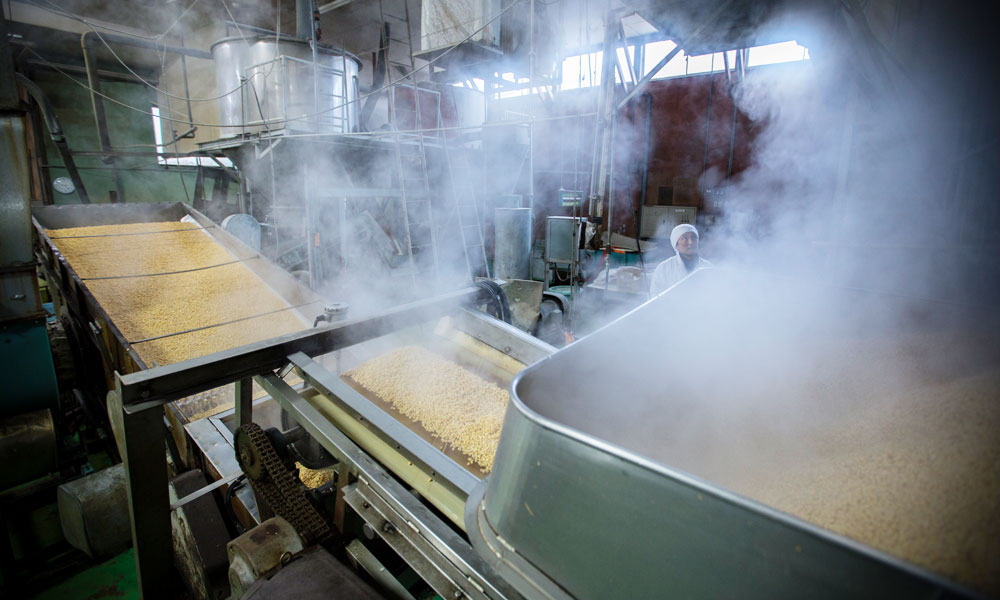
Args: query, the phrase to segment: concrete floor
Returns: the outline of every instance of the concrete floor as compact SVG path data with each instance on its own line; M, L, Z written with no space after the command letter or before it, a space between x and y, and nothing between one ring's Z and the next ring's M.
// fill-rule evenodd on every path
M41 592L34 597L38 600L99 600L105 598L126 599L139 599L133 552L131 548L121 554L105 562L87 569Z

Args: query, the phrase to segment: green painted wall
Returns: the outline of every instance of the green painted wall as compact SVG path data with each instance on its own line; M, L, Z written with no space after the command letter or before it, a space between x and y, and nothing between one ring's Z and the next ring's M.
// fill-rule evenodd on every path
M102 92L108 96L143 111L133 110L105 99L104 105L108 120L111 143L117 149L130 152L154 152L154 131L150 110L156 98L156 92L139 83L102 81ZM195 189L196 167L159 166L156 157L117 157L126 202L190 201ZM48 96L60 121L70 148L73 152L101 150L88 88L71 81L62 73L39 70L32 77ZM78 156L74 158L92 203L105 203L110 201L109 191L115 189L112 169L98 156ZM62 176L68 176L57 149L45 133L47 162L50 181ZM54 191L53 196L56 204L79 204L78 194L65 195ZM214 183L211 178L205 178L205 196L210 199ZM236 186L230 186L230 202L236 202ZM77 75L73 78L80 83L86 83L86 76ZM164 137L169 139L173 133L164 131ZM176 126L184 130L183 123Z

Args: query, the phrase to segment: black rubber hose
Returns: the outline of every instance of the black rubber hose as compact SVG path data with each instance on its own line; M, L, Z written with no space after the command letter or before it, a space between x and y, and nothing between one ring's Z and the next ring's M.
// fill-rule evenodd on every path
M488 301L492 305L497 318L509 324L511 323L511 313L508 301L500 285L492 281L485 281L477 282L477 286L483 289L487 294Z
M497 292L504 312L504 315L502 319L504 322L510 324L512 319L512 315L508 300L505 294L499 285L498 288Z
M245 528L236 516L232 506L232 499L237 489L245 485L246 479L246 475L242 474L229 484L225 492L223 505L227 516L233 524L239 535L246 532Z
M489 284L489 282L483 281L479 281L476 285L485 291L479 296L487 301L487 313L492 307L493 316L500 318L500 311L493 288Z

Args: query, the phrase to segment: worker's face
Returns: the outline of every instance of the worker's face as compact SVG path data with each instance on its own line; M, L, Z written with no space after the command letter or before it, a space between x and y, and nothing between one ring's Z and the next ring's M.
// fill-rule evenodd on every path
M695 233L688 231L683 234L678 240L676 245L676 249L681 256L685 258L692 258L698 254L698 238Z

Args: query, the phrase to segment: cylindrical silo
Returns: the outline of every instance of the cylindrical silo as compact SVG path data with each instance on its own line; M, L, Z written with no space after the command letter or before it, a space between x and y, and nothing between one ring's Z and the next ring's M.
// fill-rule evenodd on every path
M291 129L330 133L346 133L358 130L360 113L357 82L360 61L351 53L321 45L317 50L318 72L314 78L311 47L307 41L289 36L258 36L247 38L241 36L221 39L212 46L219 103L220 121L223 125L244 128L250 131ZM240 133L226 129L227 135Z

